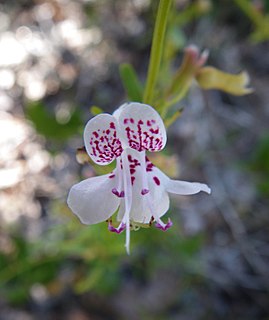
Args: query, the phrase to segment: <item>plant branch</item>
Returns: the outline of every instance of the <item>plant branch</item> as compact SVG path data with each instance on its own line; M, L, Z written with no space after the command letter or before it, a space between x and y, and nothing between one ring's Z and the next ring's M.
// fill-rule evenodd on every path
M144 90L143 102L147 104L152 104L154 96L154 91L156 84L159 72L164 42L164 38L167 24L167 20L172 2L172 0L160 0L158 10L157 16L155 24L152 44L150 56L150 59L148 71L145 92Z

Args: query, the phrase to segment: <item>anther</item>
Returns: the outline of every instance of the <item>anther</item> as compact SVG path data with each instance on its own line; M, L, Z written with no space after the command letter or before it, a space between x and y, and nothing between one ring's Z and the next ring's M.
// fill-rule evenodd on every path
M169 217L168 220L167 224L162 223L161 219L159 223L158 221L155 225L155 227L162 230L163 231L167 231L173 224L171 220L170 219Z
M118 234L125 230L126 226L124 223L122 223L116 228L112 225L112 221L110 220L108 224L108 229L109 231L114 232Z
M119 192L116 188L114 188L111 190L113 194L120 198L124 197L124 191Z

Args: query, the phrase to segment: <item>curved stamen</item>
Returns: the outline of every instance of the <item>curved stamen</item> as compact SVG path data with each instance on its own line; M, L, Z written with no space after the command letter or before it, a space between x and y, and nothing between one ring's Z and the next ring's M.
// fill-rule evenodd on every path
M124 197L124 191L120 189L122 189L122 169L121 158L117 158L116 163L116 170L114 171L116 174L116 187L115 187L111 190L113 194L120 198Z
M114 227L111 220L110 220L108 224L108 230L112 232L114 232L118 234L125 230L126 226L126 224L122 222L121 222L117 228Z
M155 225L155 227L162 230L163 231L167 231L173 224L170 218L168 218L168 220L167 224L164 224L163 222L159 217L158 220Z
M122 162L123 180L124 192L125 208L125 212L123 216L122 221L121 223L125 223L126 227L126 242L125 244L127 253L129 254L130 238L130 214L132 202L132 188L131 177L129 168L129 164L126 151L125 150L122 154Z
M144 173L142 176L143 182L143 187L146 188L142 190L140 194L144 195L146 200L152 216L155 221L156 222L155 227L160 229L164 231L168 230L173 224L169 217L168 220L167 224L166 224L155 214L155 210L153 207L154 203L153 203L151 195L149 191L149 186L147 177L146 166L146 155L141 162L141 169L142 169ZM159 181L158 185L160 184L160 180L156 177L153 178L155 178ZM144 192L145 189L148 192Z

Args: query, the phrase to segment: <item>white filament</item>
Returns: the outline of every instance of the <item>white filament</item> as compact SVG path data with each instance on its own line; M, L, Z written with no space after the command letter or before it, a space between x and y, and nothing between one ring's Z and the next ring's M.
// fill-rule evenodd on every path
M123 177L124 192L125 206L125 212L122 220L126 225L126 241L125 245L127 253L130 254L130 214L132 203L132 189L131 178L129 168L129 163L127 157L127 153L125 150L122 154Z

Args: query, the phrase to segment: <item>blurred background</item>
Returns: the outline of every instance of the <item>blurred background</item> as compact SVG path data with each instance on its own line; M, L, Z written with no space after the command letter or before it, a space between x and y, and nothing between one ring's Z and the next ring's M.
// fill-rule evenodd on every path
M269 217L268 212L269 178L269 89L269 6L267 1L175 0L169 23L164 54L172 70L178 67L182 60L183 48L190 44L210 49L209 64L231 73L247 70L255 93L238 98L215 90L203 91L194 83L190 92L180 107L184 107L182 115L168 130L168 146L164 156L156 155L151 159L172 176L185 180L206 182L212 189L212 195L200 194L190 197L172 197L172 206L167 214L175 224L167 233L154 228L142 229L131 234L131 256L126 255L124 244L125 234L118 235L108 232L106 223L92 226L83 226L66 206L67 193L73 183L99 173L98 168L88 164L79 164L76 159L76 150L83 146L82 135L84 124L93 116L91 106L97 106L110 113L127 99L119 74L119 64L128 62L134 66L141 81L145 81L153 29L158 1L148 0L19 0L0 1L0 316L0 320L64 319L68 320L131 319L177 319L181 320L212 319L269 319ZM170 76L164 71L163 85Z

